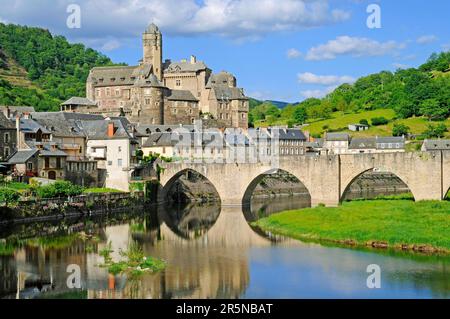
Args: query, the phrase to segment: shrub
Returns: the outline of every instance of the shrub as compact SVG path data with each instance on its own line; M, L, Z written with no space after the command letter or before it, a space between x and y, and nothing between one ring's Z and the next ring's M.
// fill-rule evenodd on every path
M55 198L60 197L75 196L79 195L83 193L83 188L79 186L73 184L67 181L57 181L55 183L43 186L38 187L36 190L37 196L41 198Z
M0 203L5 204L6 207L11 204L17 204L20 198L20 193L12 189L6 188L0 188Z
M409 132L410 128L404 124L399 123L401 124L396 123L393 127L393 136L400 136L407 135Z
M447 132L447 128L445 124L443 123L442 123L435 125L429 124L427 130L423 133L426 139L427 138L440 138L444 137L446 132Z
M385 125L389 123L389 120L384 117L376 117L371 119L372 125L375 126Z
M369 126L369 123L367 119L361 119L359 122L359 124L365 125Z

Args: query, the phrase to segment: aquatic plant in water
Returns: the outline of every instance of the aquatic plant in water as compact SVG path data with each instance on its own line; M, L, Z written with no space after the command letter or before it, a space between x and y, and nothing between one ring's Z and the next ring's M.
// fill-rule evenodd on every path
M108 268L108 272L114 275L125 273L135 276L141 275L145 273L154 273L163 270L166 265L165 261L157 258L145 256L141 247L134 243L132 243L127 251L120 251L120 256L125 259L115 263L110 255L113 252L111 248L111 243L107 243L109 245L98 253L104 258L105 263L100 266Z

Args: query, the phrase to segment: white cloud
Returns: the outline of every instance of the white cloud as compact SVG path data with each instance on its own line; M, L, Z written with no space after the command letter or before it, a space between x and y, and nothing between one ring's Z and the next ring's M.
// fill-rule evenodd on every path
M334 85L334 86L339 85L346 83L350 84L356 82L355 78L348 76L325 75L318 75L308 72L304 73L298 74L298 78L301 83L310 84L325 85L329 86Z
M450 43L446 44L444 44L442 45L442 49L445 51L450 51Z
M82 29L67 29L66 24L67 15L66 8L74 0L11 0L6 3L2 3L0 17L16 23L49 28L51 31L71 37L100 39L104 37L115 37L119 39L134 38L139 35L150 22L157 23L165 34L193 36L203 34L212 34L224 36L236 39L247 38L260 38L271 32L289 31L321 26L340 22L349 18L350 14L346 11L336 9L329 4L329 0L207 0L200 1L196 0L80 0L76 1L81 7Z
M415 41L419 44L424 45L433 43L437 41L438 39L438 37L434 35L425 35L420 37Z
M292 48L287 51L287 56L289 59L293 59L298 58L302 55L300 51L294 48Z
M331 40L326 43L310 49L306 56L306 60L314 61L331 60L343 55L349 55L354 57L375 56L380 56L388 54L395 54L399 50L404 49L406 45L395 41L381 42L366 38L362 38L346 36L340 36L335 39Z
M309 98L322 98L326 96L328 94L332 92L336 89L336 86L331 86L323 89L305 90L300 92L302 96L308 99Z
M104 43L101 49L104 51L112 51L117 49L121 47L121 43L117 40L113 39Z
M396 69L407 69L411 67L405 64L399 63L393 63L392 66Z

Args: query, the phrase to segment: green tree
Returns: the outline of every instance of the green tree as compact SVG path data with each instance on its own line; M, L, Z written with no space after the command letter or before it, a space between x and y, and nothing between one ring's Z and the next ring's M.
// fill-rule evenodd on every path
M393 127L393 136L404 136L408 135L410 128L404 124L400 123L395 123Z
M429 99L427 99L422 102L420 109L421 113L425 116L430 120L441 120L446 118L449 111L448 112L448 107L442 107L437 99L433 98Z
M448 130L445 124L443 123L439 123L441 124L433 125L434 124L429 124L426 130L423 134L426 138L441 138L445 136L445 134Z
M306 122L307 118L307 112L305 107L303 106L298 106L295 110L293 116L294 121L299 124L303 124Z

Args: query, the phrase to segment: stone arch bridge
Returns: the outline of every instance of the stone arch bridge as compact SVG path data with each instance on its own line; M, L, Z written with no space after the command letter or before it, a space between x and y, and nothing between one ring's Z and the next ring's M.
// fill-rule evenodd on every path
M216 189L220 197L223 206L240 206L247 203L250 199L253 191L256 186L266 174L273 173L279 169L288 172L297 178L309 191L312 206L323 204L330 206L336 206L340 203L347 188L358 177L362 174L373 169L378 169L395 174L409 187L416 200L442 200L445 196L450 187L450 152L416 152L412 153L390 153L322 156L304 156L280 158L276 167L262 163L247 163L243 164L235 163L217 164L176 162L159 164L163 167L160 178L162 189L160 200L166 198L165 193L178 178L188 170L196 171L209 180Z

